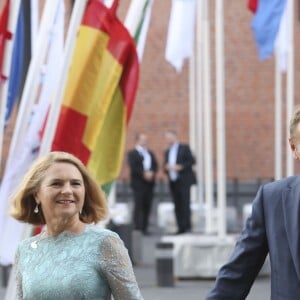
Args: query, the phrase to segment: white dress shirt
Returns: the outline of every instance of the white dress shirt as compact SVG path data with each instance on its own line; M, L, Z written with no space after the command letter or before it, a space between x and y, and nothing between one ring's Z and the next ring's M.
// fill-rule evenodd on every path
M172 166L176 165L178 151L179 143L175 143L170 147L168 155L168 163L171 167ZM174 171L175 170L170 170L169 172L169 176L172 181L173 181L177 180L178 176L178 172Z
M143 157L143 165L144 171L147 171L151 169L151 156L148 150L145 148L139 145L135 147L137 148L136 149Z

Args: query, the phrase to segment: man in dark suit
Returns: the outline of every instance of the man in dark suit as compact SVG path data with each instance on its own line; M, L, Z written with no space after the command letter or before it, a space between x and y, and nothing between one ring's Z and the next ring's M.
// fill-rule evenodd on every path
M190 189L192 185L196 183L196 177L193 168L195 161L189 146L186 144L179 143L176 131L166 131L165 137L170 147L165 152L165 160L164 169L168 176L170 189L174 204L175 209L175 213L178 229L177 233L179 234L191 231L192 228L191 223L190 194Z
M269 254L271 265L271 300L291 300L300 299L300 175L293 176L264 185L260 188L253 203L252 212L247 221L230 259L219 271L214 288L211 290L206 299L212 300L223 299L238 300L246 298L252 285L264 262L267 254ZM289 143L295 159L300 161L300 108L297 107L291 119L290 126L290 136Z
M149 218L151 210L153 199L153 195L155 183L155 177L157 170L157 162L155 156L151 150L147 149L147 135L143 133L139 133L136 137L136 144L135 148L128 153L128 162L130 169L130 183L133 191L135 206L134 204L134 209L133 218L135 229L141 231L145 234L148 234L148 228Z

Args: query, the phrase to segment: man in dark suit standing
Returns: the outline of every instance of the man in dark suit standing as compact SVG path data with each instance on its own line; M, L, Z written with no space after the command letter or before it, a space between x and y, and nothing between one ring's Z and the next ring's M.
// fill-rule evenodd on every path
M189 146L186 144L179 143L176 132L171 130L166 132L165 137L170 147L165 152L165 162L164 169L168 176L170 189L175 208L175 213L178 229L177 233L179 234L191 231L191 220L190 197L190 189L192 185L196 183L196 177L193 168L195 161Z
M133 220L134 224L136 230L142 231L145 235L148 234L148 228L149 218L151 210L153 199L153 195L155 183L155 177L157 170L157 162L155 156L151 150L147 149L147 135L143 133L139 133L136 137L136 144L135 148L128 153L128 162L130 169L130 182L133 192L135 205L134 206Z
M228 262L219 270L215 285L205 299L212 300L226 299L235 300L246 299L252 285L262 266L268 254L270 259L271 267L271 300L289 300L300 299L300 176L296 175L272 182L261 186L253 202L251 215L247 220L243 230L237 242L234 250ZM300 106L294 112L290 122L290 135L289 142L294 158L299 161L300 159Z

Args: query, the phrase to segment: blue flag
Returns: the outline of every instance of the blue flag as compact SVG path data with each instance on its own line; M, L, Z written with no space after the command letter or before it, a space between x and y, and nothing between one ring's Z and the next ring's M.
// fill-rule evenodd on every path
M6 108L5 123L9 120L14 105L20 93L21 81L23 73L24 47L23 48L24 42L24 16L22 7L20 7L19 15L18 18L16 31L14 41L12 58L11 67L9 75L8 92Z
M6 108L5 123L8 121L14 106L19 97L22 92L31 56L30 42L31 38L30 33L30 1L21 1L17 25L14 40L12 58L9 75L8 88L7 100L6 104Z
M261 60L269 58L273 53L274 46L275 42L279 29L281 18L283 14L285 6L288 2L285 0L259 0L258 8L256 13L253 18L251 25L253 30L255 39L259 54L259 57Z

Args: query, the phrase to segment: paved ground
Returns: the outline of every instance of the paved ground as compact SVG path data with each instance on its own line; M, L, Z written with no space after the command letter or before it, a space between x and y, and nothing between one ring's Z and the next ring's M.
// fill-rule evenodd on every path
M159 239L158 235L147 237L142 237L142 250L141 261L134 268L139 285L145 300L183 300L181 299L190 300L200 300L205 298L205 296L212 286L214 281L212 280L177 280L174 287L158 287L157 285L155 265L155 260L154 256L156 243ZM259 300L270 299L270 277L259 277L255 283L247 299L248 300ZM5 290L1 285L0 292L0 300L4 300Z
M135 267L135 271L139 285L145 300L180 300L184 299L189 300L200 300L205 298L205 296L214 284L214 280L175 280L175 287L158 287L157 285L154 254L156 242L159 240L159 236L143 237L143 252L142 263ZM270 277L259 277L252 288L247 300L259 300L270 299Z

